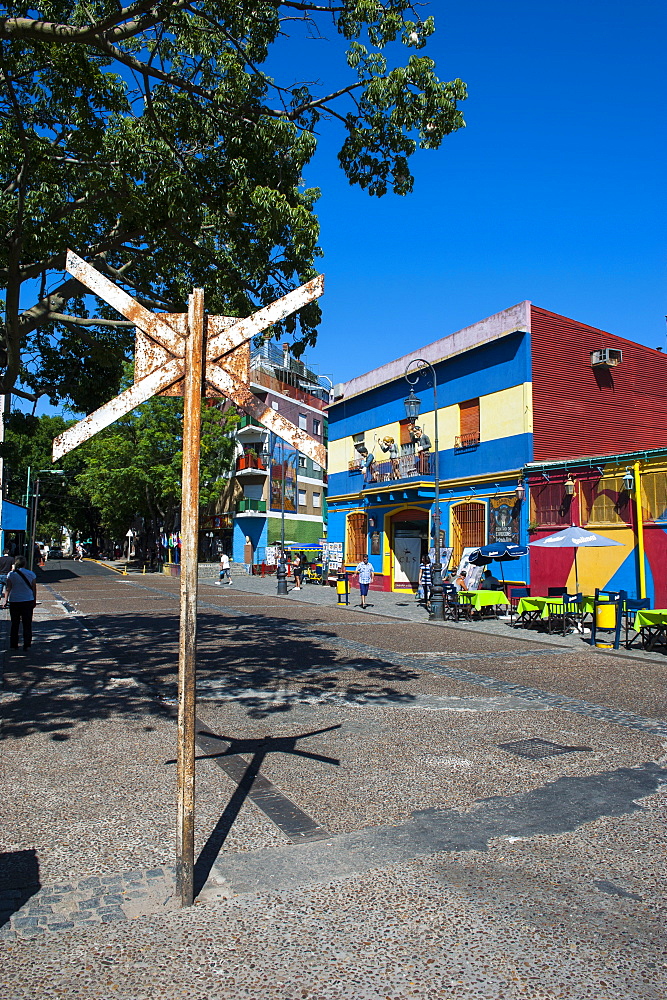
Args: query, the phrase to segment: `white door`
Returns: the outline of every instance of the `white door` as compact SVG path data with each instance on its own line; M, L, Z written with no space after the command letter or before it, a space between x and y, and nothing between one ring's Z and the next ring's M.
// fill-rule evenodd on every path
M418 581L421 551L421 538L418 531L403 529L397 529L394 533L394 586L408 587L412 585L416 586Z

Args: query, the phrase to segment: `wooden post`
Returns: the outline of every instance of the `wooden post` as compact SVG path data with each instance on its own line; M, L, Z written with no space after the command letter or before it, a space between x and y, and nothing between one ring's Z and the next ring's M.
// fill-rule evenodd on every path
M201 413L204 355L204 301L202 289L195 289L189 297L188 332L185 349L181 537L180 623L178 689L178 738L177 771L178 800L176 890L182 906L192 905L194 900L194 802L195 778L196 652L198 565L198 532Z

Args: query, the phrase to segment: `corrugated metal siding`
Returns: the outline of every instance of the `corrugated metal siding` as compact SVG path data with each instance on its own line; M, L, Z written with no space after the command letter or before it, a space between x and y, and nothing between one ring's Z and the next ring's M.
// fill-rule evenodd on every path
M531 327L533 379L534 461L554 460L667 446L667 357L654 350L536 307L531 306ZM623 353L623 362L615 368L599 370L597 378L590 362L590 352L603 347L620 348Z

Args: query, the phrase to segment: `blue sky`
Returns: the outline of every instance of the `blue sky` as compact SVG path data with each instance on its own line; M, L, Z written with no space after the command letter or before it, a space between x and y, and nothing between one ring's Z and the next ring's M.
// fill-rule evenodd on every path
M334 122L322 124L320 148L306 173L306 182L323 190L318 207L326 288L319 339L307 360L340 382L523 300L654 347L666 345L664 250L665 193L665 40L667 8L663 0L563 0L559 3L485 0L455 4L438 0L420 6L422 16L434 15L438 27L425 52L435 58L441 79L463 78L470 92L463 108L468 127L447 138L438 152L420 152L412 159L416 187L412 196L373 198L350 186L335 160L342 136ZM287 40L274 74L287 83L285 66L293 62L298 79L324 79L336 85L348 81L343 60L344 41L334 35L314 41Z
M308 359L340 382L524 299L649 346L665 346L664 222L665 218L665 57L666 6L662 0L583 0L554 3L478 1L458 4L434 2L419 9L436 17L437 31L426 50L436 61L441 79L463 78L470 94L463 106L467 128L446 139L439 151L418 153L414 159L415 191L408 197L371 198L349 184L336 165L334 136L325 136L306 178L323 189L318 208L327 284L318 344ZM317 41L319 65L328 70L340 42Z

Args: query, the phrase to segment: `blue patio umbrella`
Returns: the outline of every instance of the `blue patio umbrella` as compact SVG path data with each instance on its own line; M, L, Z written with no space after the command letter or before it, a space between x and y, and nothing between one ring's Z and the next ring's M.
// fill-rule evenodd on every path
M582 547L607 547L623 545L623 543L598 534L576 525L571 526L538 540L529 543L530 546L550 548L574 548L576 590L579 591L577 559L577 548Z
M503 543L493 543L479 548L473 551L468 558L468 562L474 565L486 565L492 561L499 561L501 564L501 574L504 582L504 574L502 563L506 561L513 561L517 559L521 556L527 554L527 547L522 545Z

